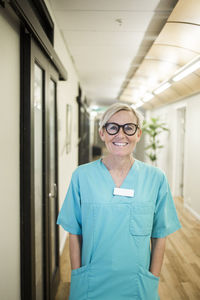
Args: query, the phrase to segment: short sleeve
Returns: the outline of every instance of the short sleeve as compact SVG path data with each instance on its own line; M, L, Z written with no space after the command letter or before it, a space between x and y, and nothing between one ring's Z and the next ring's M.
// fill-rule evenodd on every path
M65 230L73 234L81 235L82 234L81 213L81 207L80 194L79 187L78 178L79 177L74 174L73 174L65 199L58 216L57 223L57 224L62 226Z
M155 209L153 225L152 234L151 236L154 238L161 238L166 236L176 231L181 228L181 225L179 221L174 203L166 176L163 173L163 179L161 182L159 190Z

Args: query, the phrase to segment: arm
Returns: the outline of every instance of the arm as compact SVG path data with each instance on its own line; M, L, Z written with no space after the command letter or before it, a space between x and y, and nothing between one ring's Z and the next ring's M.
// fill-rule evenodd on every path
M160 276L161 269L163 261L165 248L166 240L166 238L151 238L151 256L150 269L149 269L152 274L158 277Z
M81 267L81 259L82 241L82 235L79 235L69 234L69 247L70 253L71 269L76 269Z

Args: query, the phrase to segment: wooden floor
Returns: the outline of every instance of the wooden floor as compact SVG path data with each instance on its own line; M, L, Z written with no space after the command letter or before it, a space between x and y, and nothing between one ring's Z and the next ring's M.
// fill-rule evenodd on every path
M179 231L169 236L167 240L167 244L164 261L161 274L159 290L160 298L162 300L200 300L200 222L184 207L181 199L177 198L175 201L180 221L181 221L182 227ZM68 300L70 281L70 267L68 246L68 242L67 240L61 259L61 280L56 298L56 300Z

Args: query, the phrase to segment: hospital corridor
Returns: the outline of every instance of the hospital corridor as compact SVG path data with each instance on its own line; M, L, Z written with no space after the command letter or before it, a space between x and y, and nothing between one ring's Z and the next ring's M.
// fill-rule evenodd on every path
M0 300L200 300L200 70L200 0L0 0L0 84L1 106L0 129L0 178L1 196L0 225L1 235L0 258Z

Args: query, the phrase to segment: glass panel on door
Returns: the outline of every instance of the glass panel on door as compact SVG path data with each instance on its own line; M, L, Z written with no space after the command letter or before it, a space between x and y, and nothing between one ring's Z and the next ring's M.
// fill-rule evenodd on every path
M49 202L50 200L49 206L50 210L49 214L50 218L49 223L50 221L50 240L51 254L50 258L51 260L50 264L51 268L51 278L53 277L56 270L56 247L57 243L56 236L56 201L57 196L56 173L56 135L55 137L56 131L55 115L56 99L56 83L52 80L50 80L50 86L49 109L49 192L50 190L49 197Z
M43 151L42 144L43 138L42 134L43 130L43 96L44 92L43 88L43 81L44 73L42 69L35 63L34 70L34 204L35 226L35 270L36 300L43 300L43 276L44 278L43 269L43 181L42 177L43 169Z

